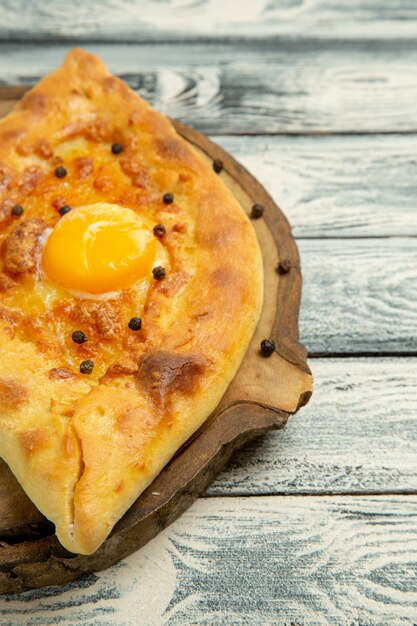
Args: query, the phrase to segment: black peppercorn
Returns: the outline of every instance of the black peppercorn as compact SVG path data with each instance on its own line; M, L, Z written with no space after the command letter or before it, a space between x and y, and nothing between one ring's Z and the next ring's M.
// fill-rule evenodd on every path
M111 147L111 152L116 155L121 153L123 150L123 146L119 143L113 143Z
M163 199L164 204L169 204L173 203L174 199L174 195L173 194L168 192L164 194Z
M65 205L61 207L60 207L58 211L61 216L65 215L66 214L71 211L71 207L69 205Z
M73 341L78 344L82 344L86 342L87 341L87 337L84 332L80 330L77 330L73 332L71 336Z
M264 208L263 205L257 203L253 205L251 212L251 217L255 219L261 218L264 212Z
M128 327L133 331L138 331L140 330L142 326L142 322L141 318L137 317L132 317L134 318L131 318L128 324Z
M158 267L153 268L152 273L153 273L153 277L157 280L161 280L165 277L166 273L165 269L161 266L156 266Z
M94 366L94 362L90 360L85 360L81 362L80 367L80 372L83 374L91 374L93 370Z
M158 224L154 226L153 231L154 235L159 238L163 237L165 235L166 231L165 227L161 224Z
M62 166L58 166L55 170L55 176L59 178L64 178L67 174L67 170Z
M21 205L15 204L11 210L11 215L14 216L19 217L23 214L24 210L24 209Z
M277 267L278 271L280 274L284 274L288 273L291 268L292 265L290 260L286 259L284 259L278 263Z
M272 354L275 350L275 344L273 340L269 339L266 339L262 341L260 345L261 351L262 354L267 357L271 356Z
M219 159L215 159L213 162L213 169L216 173L220 173L223 170L224 166L223 161Z

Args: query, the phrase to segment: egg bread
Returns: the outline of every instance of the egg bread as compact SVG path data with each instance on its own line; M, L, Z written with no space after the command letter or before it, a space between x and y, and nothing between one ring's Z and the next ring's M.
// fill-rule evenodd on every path
M38 509L55 524L58 540L72 553L91 554L101 545L119 519L179 449L215 409L241 363L261 312L263 275L260 251L250 220L214 169L176 132L168 119L154 110L109 71L95 55L76 49L70 51L61 67L41 80L0 124L0 453Z

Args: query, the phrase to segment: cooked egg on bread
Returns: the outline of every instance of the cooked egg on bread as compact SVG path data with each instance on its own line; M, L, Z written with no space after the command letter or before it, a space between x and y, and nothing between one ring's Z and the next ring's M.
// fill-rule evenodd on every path
M93 204L68 208L52 227L37 218L24 219L23 213L17 216L21 222L10 233L3 243L4 266L15 279L9 278L14 287L3 291L3 302L11 312L16 311L16 327L18 336L25 340L37 340L50 353L61 350L60 360L75 371L92 374L92 383L97 380L132 341L131 333L121 332L122 326L131 330L136 324L130 320L141 320L149 289L158 279L158 270L166 273L170 267L170 258L160 235L162 225L131 209L114 204L99 202ZM82 332L86 339L79 346L73 339L73 333Z
M130 288L141 279L150 279L157 255L159 259L166 256L161 245L156 239L149 221L129 209L106 203L98 203L75 208L64 215L47 237L42 254L42 267L47 278L54 283L75 293L80 296L113 294L121 290Z
M219 404L244 357L260 315L263 293L262 258L252 223L222 178L224 174L177 133L170 120L158 113L108 71L96 56L76 49L68 54L62 67L45 78L29 92L0 125L0 453L36 506L55 524L58 539L70 551L89 555L99 547L125 512Z

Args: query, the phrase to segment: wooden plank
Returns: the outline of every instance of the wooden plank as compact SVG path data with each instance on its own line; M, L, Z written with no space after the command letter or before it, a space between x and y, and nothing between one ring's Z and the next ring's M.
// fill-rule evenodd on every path
M304 280L300 324L301 339L311 355L366 354L417 354L417 239L413 238L388 238L389 239L299 240L299 245Z
M283 431L269 433L238 452L231 465L208 489L208 496L273 494L390 493L417 492L417 421L416 416L417 378L417 358L348 359L314 359L309 362L316 381L313 397L309 405L291 418Z
M152 41L159 40L180 41L207 38L213 39L236 37L294 36L303 37L340 37L354 39L361 37L374 37L387 38L415 36L417 25L417 8L413 0L406 0L394 3L390 0L371 1L355 0L348 2L329 2L325 0L301 0L294 2L259 0L252 2L237 0L202 0L198 2L179 0L166 0L162 3L151 0L109 0L105 2L74 0L70 3L45 2L40 0L28 2L3 2L0 11L0 39L29 38L43 41L47 38L66 40L83 40Z
M112 70L120 75L143 96L165 113L178 118L206 133L219 134L329 133L404 132L417 130L416 102L417 98L417 49L414 42L403 41L387 42L372 41L358 42L353 46L348 42L339 42L278 40L253 43L237 41L233 45L196 43L187 44L125 45L88 45L84 47L101 55ZM48 44L3 44L0 48L0 84L33 84L41 76L58 65L68 47Z
M185 624L284 625L376 624L407 625L417 622L417 533L417 498L393 496L367 497L288 497L277 497L201 499L182 517L141 550L111 569L65 587L28 592L23 596L10 597L0 607L2 625L68 624L142 626L181 626Z
M284 210L292 226L295 237L366 237L402 235L417 235L417 144L415 136L369 136L333 137L270 137L248 136L216 137L216 141L232 154L255 175Z

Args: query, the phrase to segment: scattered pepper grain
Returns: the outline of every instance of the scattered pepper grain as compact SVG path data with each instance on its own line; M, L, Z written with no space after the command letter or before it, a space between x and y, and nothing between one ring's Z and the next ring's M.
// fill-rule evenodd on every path
M174 201L174 195L171 193L169 192L164 194L163 199L164 204L172 204Z
M161 280L165 277L166 273L165 269L161 266L156 266L158 267L153 268L152 273L153 273L153 277L157 280Z
M141 318L137 317L132 317L134 318L131 318L128 324L128 327L133 331L137 331L141 330L142 325L142 321Z
M81 362L80 367L80 372L83 374L91 374L94 368L94 362L91 360L85 360Z
M11 210L11 215L16 217L20 217L23 213L24 212L24 208L21 205L15 204Z
M265 339L260 343L261 352L264 356L268 357L272 355L275 350L275 343L273 340L269 339Z

